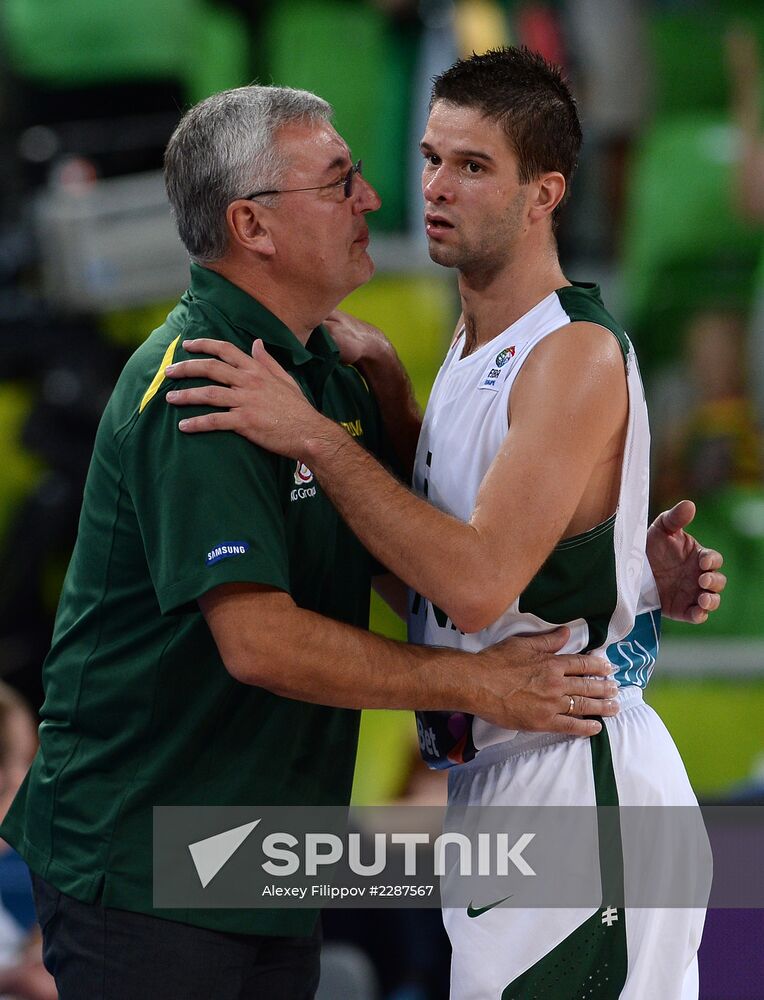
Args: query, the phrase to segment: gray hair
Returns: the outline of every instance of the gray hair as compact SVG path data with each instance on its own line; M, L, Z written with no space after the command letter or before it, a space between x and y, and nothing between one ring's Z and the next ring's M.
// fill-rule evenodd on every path
M281 87L247 86L217 93L191 108L183 117L169 141L164 158L165 185L180 237L192 260L202 264L221 260L228 248L226 209L232 201L259 189L266 190L278 188L288 165L275 140L276 131L288 123L330 121L333 109L326 101L307 91Z

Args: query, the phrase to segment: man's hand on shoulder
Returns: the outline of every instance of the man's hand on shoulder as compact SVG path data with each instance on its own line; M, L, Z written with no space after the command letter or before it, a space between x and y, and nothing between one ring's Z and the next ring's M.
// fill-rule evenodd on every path
M395 349L382 330L352 315L335 309L324 321L325 326L340 350L340 357L343 363L351 365L362 365L366 362L395 357Z
M340 349L341 361L357 367L374 394L387 432L404 478L410 479L422 420L422 415L409 377L393 345L380 329L349 314L336 310L323 321Z
M226 408L181 420L178 427L186 433L227 430L235 432L270 451L304 461L309 450L309 442L315 438L330 438L335 434L341 442L346 435L342 428L318 412L305 397L296 382L268 353L261 340L255 340L251 357L228 342L203 339L183 342L187 351L211 356L177 363L166 368L167 377L174 379L186 378L209 379L219 384L169 391L166 396L167 402L177 406L190 405Z
M704 547L685 530L695 516L696 508L692 501L682 500L669 511L662 512L650 526L647 537L646 551L659 591L662 612L667 618L699 625L707 620L709 614L720 606L720 595L726 585L726 576L719 571L723 564L723 557L718 551Z

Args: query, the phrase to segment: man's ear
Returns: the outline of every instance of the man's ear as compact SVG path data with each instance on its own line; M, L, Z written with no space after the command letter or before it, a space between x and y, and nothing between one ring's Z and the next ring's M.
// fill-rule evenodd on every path
M254 202L240 199L230 203L226 212L226 221L230 239L232 243L252 252L265 256L272 256L275 252L275 246L272 239L268 218L268 210Z
M533 182L535 189L535 196L530 207L529 216L531 220L539 220L550 216L563 199L566 189L565 177L560 172L549 172L542 175Z

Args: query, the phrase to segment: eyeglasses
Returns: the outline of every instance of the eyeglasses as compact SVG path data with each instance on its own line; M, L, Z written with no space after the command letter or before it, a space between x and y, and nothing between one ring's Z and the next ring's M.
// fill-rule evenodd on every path
M352 165L345 176L339 180L330 184L295 189L273 190L269 190L254 192L244 197L242 200L251 200L261 196L288 193L293 193L342 187L345 199L350 198L353 190L353 180L355 174L362 174L362 161L360 158L356 163Z

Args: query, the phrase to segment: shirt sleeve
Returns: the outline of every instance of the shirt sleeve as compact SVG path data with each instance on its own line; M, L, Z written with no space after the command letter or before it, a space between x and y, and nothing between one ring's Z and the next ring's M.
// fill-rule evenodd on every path
M153 584L162 613L191 610L187 606L211 589L223 583L243 582L263 584L290 592L290 576L284 517L279 488L279 459L231 431L188 435L177 429L179 419L208 411L202 408L184 407L182 411L166 403L164 396L173 383L169 383L151 401L137 419L119 454L127 491L134 506Z

